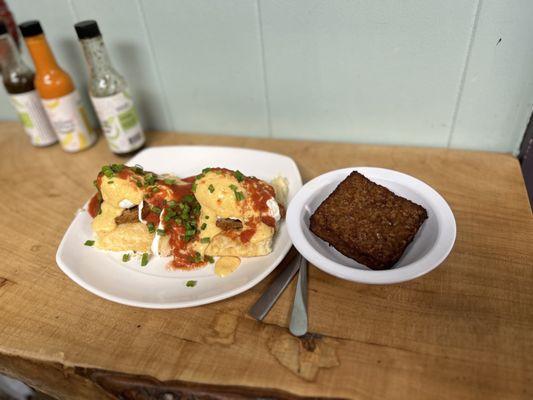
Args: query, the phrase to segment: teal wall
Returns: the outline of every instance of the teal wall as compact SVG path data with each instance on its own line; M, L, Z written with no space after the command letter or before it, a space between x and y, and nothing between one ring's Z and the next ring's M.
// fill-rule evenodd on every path
M7 0L17 20L39 19L62 66L70 72L81 89L86 90L86 72L73 27L74 22L85 19L97 19L115 66L128 79L146 127L152 129L288 138L316 139L509 151L517 149L533 106L533 25L530 20L533 10L532 1L463 0L153 0ZM5 96L0 96L0 119L15 119Z

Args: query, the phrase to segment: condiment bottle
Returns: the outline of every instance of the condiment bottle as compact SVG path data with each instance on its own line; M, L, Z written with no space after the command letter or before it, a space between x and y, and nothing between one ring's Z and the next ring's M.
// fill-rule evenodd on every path
M29 136L33 145L41 147L50 145L56 143L58 139L42 105L41 100L34 86L34 73L23 61L15 44L4 22L0 22L0 64L2 68L3 82L5 88L25 130Z
M79 95L69 75L59 67L43 33L40 23L36 21L28 21L19 26L36 68L34 84L41 97L46 112L64 150L68 152L77 152L89 148L96 140L96 134L89 121Z
M111 151L118 155L130 155L145 145L145 136L139 121L138 115L130 95L126 80L112 67L98 26L95 20L86 20L74 25L83 50L89 71L89 91L91 99Z
M0 0L0 20L5 23L8 31L11 35L17 47L20 48L20 44L19 37L17 30L17 26L14 19L13 15L5 1L6 0Z

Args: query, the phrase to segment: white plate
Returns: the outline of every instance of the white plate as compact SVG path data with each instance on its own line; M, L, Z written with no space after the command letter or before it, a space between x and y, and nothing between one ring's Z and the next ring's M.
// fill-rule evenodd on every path
M169 271L164 266L170 259L152 258L146 267L141 267L138 258L125 263L121 261L121 255L113 252L104 252L84 245L85 241L93 238L91 223L92 219L86 211L80 211L75 217L63 238L56 255L56 262L63 272L82 287L99 296L119 303L146 308L176 308L196 306L213 302L234 296L256 285L276 267L290 249L291 245L285 222L282 222L274 240L273 252L267 256L248 258L243 258L241 265L235 272L224 278L215 275L213 264L193 271ZM182 178L200 173L204 167L224 167L241 171L245 174L269 181L279 175L286 177L289 183L289 201L302 185L301 179L297 166L291 158L278 154L253 150L223 147L196 146L152 147L141 152L129 161L128 165L140 164L147 170L159 173L173 173ZM187 280L197 280L196 287L186 287Z
M287 221L290 236L297 250L309 261L322 270L340 278L370 284L391 284L414 279L432 270L442 263L453 247L456 235L456 225L452 211L444 199L432 188L420 180L399 172L386 169L366 167L357 167L333 171L320 176L305 184L290 203L287 213ZM391 270L375 271L343 255L311 232L309 228L309 218L319 206L352 171L357 171L376 183L388 188L396 194L423 206L427 210L428 218L423 224L413 241L408 247L402 257Z

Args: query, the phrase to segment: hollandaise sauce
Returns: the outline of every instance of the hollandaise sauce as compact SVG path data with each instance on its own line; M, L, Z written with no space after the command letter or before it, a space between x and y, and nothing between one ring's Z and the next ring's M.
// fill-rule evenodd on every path
M206 168L198 175L183 179L172 176L160 176L143 170L141 166L129 167L119 164L103 167L95 182L98 192L90 201L88 209L91 216L101 218L101 212L111 214L112 221L129 221L132 216L139 227L143 227L153 237L152 252L158 255L174 257L169 267L180 269L194 269L214 262L213 255L222 256L215 265L215 274L225 276L234 271L240 264L239 256L254 256L268 254L279 215L274 190L269 184L254 177L246 177L241 172L220 168ZM134 210L122 211L117 206L123 203ZM277 210L277 214L272 214L272 207ZM109 207L115 207L111 212Z
M211 208L228 213L222 217L232 218L238 215L244 219L242 231L228 231L224 233L227 237L234 238L238 236L243 244L248 243L256 233L260 222L272 228L276 227L276 220L268 214L269 210L268 202L274 199L275 195L273 187L258 178L245 176L239 171L234 171L223 168L206 168L203 173L195 177L198 186L204 184L215 200L215 205L211 199Z
M218 259L215 264L215 274L220 277L224 277L230 274L236 270L239 266L241 262L240 257L224 256Z

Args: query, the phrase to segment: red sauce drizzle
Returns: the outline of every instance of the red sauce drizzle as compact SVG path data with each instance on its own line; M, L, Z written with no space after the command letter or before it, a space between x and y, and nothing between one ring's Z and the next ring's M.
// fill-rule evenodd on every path
M256 230L255 226L254 226L250 228L242 231L240 234L240 238L242 243L244 244L249 242L256 232Z
M272 186L263 181L253 177L246 177L243 182L245 188L250 196L253 203L253 208L258 211L264 212L268 212L269 208L268 209L267 201L275 197L275 192Z
M183 181L189 183L193 183L196 179L197 175L193 176L182 179Z
M90 200L89 202L87 211L92 218L94 218L98 215L100 211L101 201L99 195L99 193L96 193Z
M190 242L184 241L185 227L173 223L166 225L166 233L170 235L169 242L172 250L173 260L171 263L171 267L182 269L194 269L206 265L207 263L203 261L197 262L190 261L194 258L194 251L189 246L190 243L195 241L196 237L192 238Z
M174 268L185 269L192 269L200 267L207 263L203 261L197 262L193 262L195 254L190 245L197 239L195 235L190 241L185 241L185 227L176 223L174 219L170 219L167 221L162 220L165 234L169 236L169 242L174 260L169 265ZM185 184L167 184L163 180L159 180L155 183L159 191L152 193L145 201L152 207L156 207L162 210L164 215L164 211L168 203L173 200L177 203L183 199L186 195L193 195L192 188L192 182L190 181ZM160 219L160 214L150 211L145 221L153 223L156 228L159 223ZM198 218L196 221L198 225Z
M152 185L142 187L145 193L144 206L142 216L145 221L157 227L160 221L160 213L154 212L154 207L164 211L170 201L180 202L185 195L193 195L192 190L193 184L200 175L195 175L181 180L187 184L169 184L159 179ZM169 243L172 250L173 259L171 266L175 268L186 269L192 269L205 265L206 261L194 262L195 254L190 245L198 239L198 233L189 241L185 241L185 227L176 223L173 218L168 221L162 221L165 232L169 237ZM269 212L267 201L275 196L275 192L272 186L254 177L244 177L241 183L246 191L254 210L262 214ZM246 223L244 228L241 232L229 231L224 234L235 237L239 236L242 243L248 243L256 232L259 221L271 227L275 227L276 222L274 218L268 215L262 215L260 219L254 219ZM135 184L142 181L142 174L138 174L129 167L125 167L115 175L122 179L126 179ZM89 214L94 218L100 211L100 198L97 193L91 198L88 208ZM211 168L210 171L235 175L235 172L224 168ZM101 172L97 178L96 186L99 190L103 176ZM152 191L152 187L158 187L157 191ZM200 223L197 217L196 224ZM144 174L149 173L144 170Z
M134 175L136 176L137 174L129 168L128 167L124 167L122 170L117 173L116 174L118 178L123 179L127 179L132 176Z
M269 215L264 215L261 217L261 221L268 226L275 228L276 224L276 222L274 218Z

